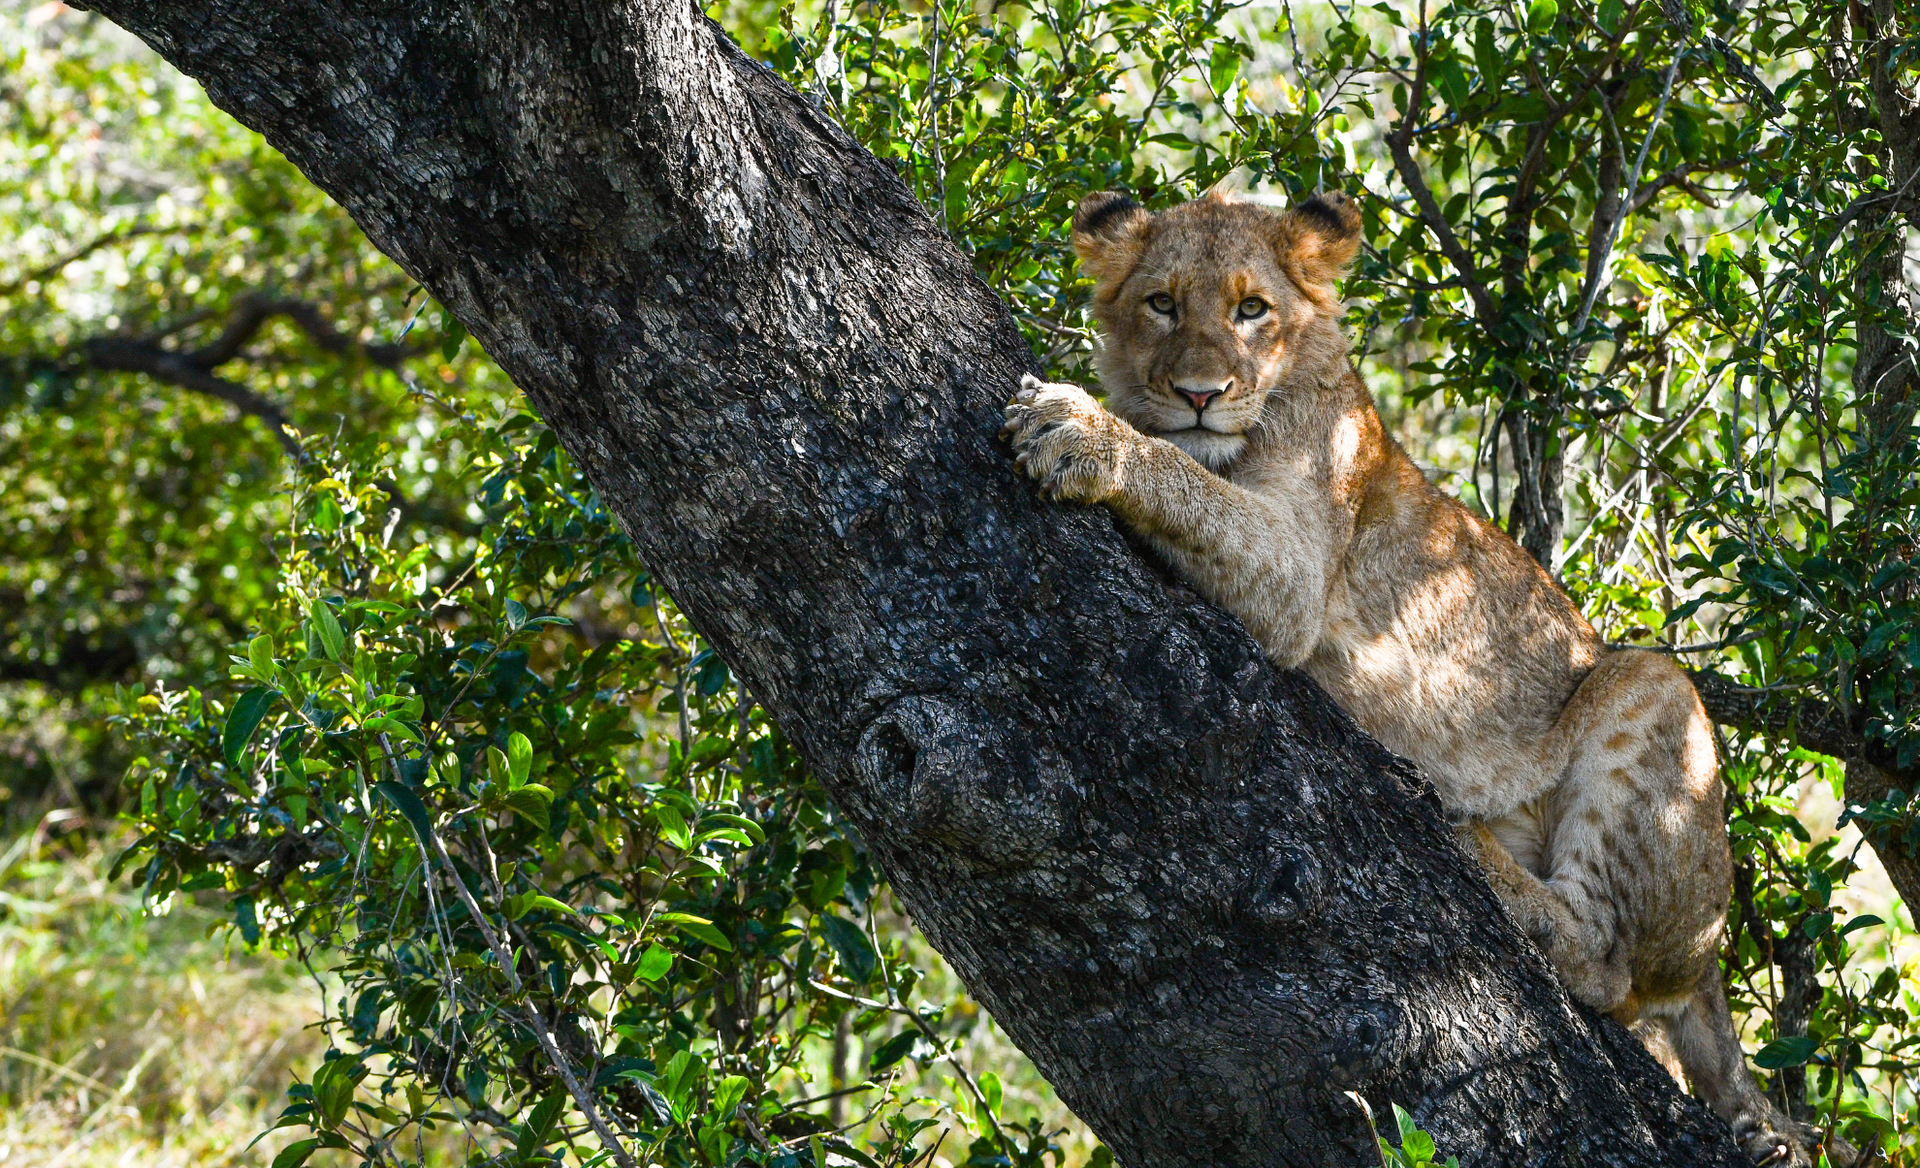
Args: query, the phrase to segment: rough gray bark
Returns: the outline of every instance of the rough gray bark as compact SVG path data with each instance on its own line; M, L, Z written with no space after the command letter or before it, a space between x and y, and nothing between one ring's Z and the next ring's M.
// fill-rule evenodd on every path
M1888 195L1861 207L1852 235L1861 254L1851 282L1857 346L1851 376L1858 422L1856 438L1863 450L1899 451L1920 407L1920 364L1916 364L1914 337L1920 336L1920 289L1909 281L1902 267L1909 230L1920 231L1920 96L1901 83L1900 44L1914 33L1912 8L1902 11L1897 0L1872 0L1850 9L1847 21L1835 23L1831 59L1865 82L1869 105L1841 109L1839 122L1869 142L1877 138L1877 161ZM1900 770L1888 751L1874 743L1862 743L1857 750L1836 754L1846 761L1845 795L1851 804L1878 801L1896 789L1911 793L1920 779L1912 768ZM1866 837L1911 912L1920 902L1920 856L1898 832L1869 831ZM1868 491L1877 500L1894 500L1911 490L1916 471L1896 457L1881 460L1886 469Z
M1366 739L1304 677L1272 671L1241 628L1133 555L1104 512L1043 506L994 442L1002 402L1031 359L1007 313L889 172L706 23L690 1L424 0L402 6L331 0L97 0L95 7L153 44L341 201L378 243L452 308L528 394L626 525L646 561L794 739L864 835L925 932L1075 1109L1130 1166L1371 1163L1351 1089L1408 1106L1466 1164L1612 1166L1738 1164L1724 1128L1678 1094L1624 1030L1571 1009L1541 957L1516 934L1406 767Z

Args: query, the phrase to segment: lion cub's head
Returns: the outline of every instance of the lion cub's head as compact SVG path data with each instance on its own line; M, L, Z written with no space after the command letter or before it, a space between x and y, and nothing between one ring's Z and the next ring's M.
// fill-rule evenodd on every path
M1346 343L1338 328L1340 309L1334 286L1356 256L1360 241L1360 216L1352 200L1340 193L1320 194L1281 214L1214 194L1159 213L1149 213L1121 193L1103 192L1087 196L1075 211L1072 244L1095 284L1094 313L1105 332L1097 360L1109 407L1142 431L1167 438L1207 465L1219 469L1239 454L1271 391L1296 370L1306 374L1329 362L1344 372Z

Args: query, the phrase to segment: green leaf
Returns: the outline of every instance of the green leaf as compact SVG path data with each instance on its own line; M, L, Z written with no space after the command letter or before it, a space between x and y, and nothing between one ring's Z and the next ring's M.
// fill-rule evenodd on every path
M337 503L331 495L321 495L314 504L313 519L314 526L324 533L330 533L338 528L343 517L342 513Z
M323 1062L313 1075L312 1086L316 1109L327 1127L337 1126L345 1116L356 1085L355 1064L344 1057Z
M656 1068L652 1061L638 1056L617 1056L604 1062L592 1080L592 1087L599 1088L622 1080L650 1082Z
M1224 102L1229 95L1229 91L1241 68L1241 59L1237 44L1229 38L1224 38L1216 42L1209 59L1208 78L1213 92Z
M824 1145L837 1154L864 1168L882 1168L878 1162L843 1139L829 1136ZM991 1142L982 1147L983 1141L976 1141L970 1152L968 1164L1000 1164L1005 1162L1005 1158Z
M910 1027L889 1039L876 1049L870 1060L870 1072L877 1074L898 1063L910 1053L920 1036L918 1029Z
M1457 111L1465 107L1469 98L1470 86L1464 70L1458 61L1448 58L1437 63L1434 70L1441 90L1449 106Z
M509 735L507 754L509 785L516 788L526 782L529 774L532 755L532 746L530 740L522 733L516 731Z
M683 1102L691 1085L698 1077L692 1055L689 1051L682 1050L677 1052L668 1059L657 1080L658 1087L666 1097L678 1105Z
M660 826L663 839L677 850L684 852L690 849L692 845L691 834L685 820L677 809L670 804L662 803L653 808L654 817Z
M246 691L235 702L227 717L222 735L223 754L229 767L238 769L243 751L273 703L280 695L280 691L264 687L256 687Z
M411 825L424 846L433 836L431 817L424 803L412 789L397 781L389 779L374 783L374 789L396 807Z
M857 984L863 984L870 980L877 966L877 956L863 931L857 926L836 915L821 913L821 933L838 958L843 971Z
M300 1168L320 1146L321 1142L319 1138L311 1137L293 1142L281 1150L272 1161L271 1168Z
M273 675L274 663L273 655L274 643L270 636L263 634L252 639L249 644L248 652L249 662L257 679L264 683L270 683Z
M655 919L661 922L674 925L679 931L723 951L730 951L734 948L729 938L707 919L690 914L674 912L660 913Z
M527 619L527 613L525 608L519 601L509 598L504 601L505 618L509 629L517 632L525 626Z
M545 832L551 828L550 806L554 797L552 790L538 784L529 784L507 794L504 801L510 810Z
M732 1119L736 1109L744 1098L751 1081L741 1075L728 1075L714 1089L714 1110L724 1122Z
M575 943L584 949L598 951L609 964L617 964L619 956L617 950L608 942L579 929L556 923L546 923L539 926L537 931L543 934L566 939Z
M635 975L645 981L658 981L668 973L673 963L673 954L656 941L651 943L640 959L634 971Z
M441 343L440 350L443 360L450 363L457 357L465 339L468 334L463 324L447 313L443 319L444 336Z
M380 715L369 719L364 724L364 729L373 733L393 736L416 743L421 743L420 734L414 728L397 718L387 715Z
M997 1115L1000 1110L1003 1097L1003 1086L996 1073L987 1070L978 1077L978 1083L989 1111Z
M1532 0L1527 11L1527 25L1529 33L1539 37L1550 33L1557 18L1558 10L1557 0Z
M1623 0L1602 0L1597 13L1598 21L1603 30L1611 36L1619 34L1625 15L1625 8Z
M1422 1159L1421 1149L1424 1145L1424 1159L1431 1161L1434 1143L1419 1128L1412 1116L1396 1102L1391 1105L1400 1138L1400 1149L1404 1158L1416 1164Z
M246 945L250 948L259 945L261 934L254 899L249 896L239 896L234 899L234 915L235 923Z
M342 660L345 644L344 633L330 606L324 599L316 598L308 606L309 618L321 641L323 650L329 658L337 662Z
M1703 134L1698 121L1685 109L1676 105L1673 112L1673 130L1676 142L1684 157L1691 158L1698 156L1703 143Z
M1827 932L1833 922L1834 914L1830 912L1810 914L1803 923L1803 931L1808 938L1816 940Z
M1487 89L1495 87L1503 73L1505 62L1497 47L1495 26L1490 19L1482 18L1476 22L1473 41L1475 62Z
M733 751L735 744L730 738L714 736L700 739L693 746L688 755L688 768L700 766L724 757Z
M1846 925L1840 929L1838 935L1845 936L1855 931L1885 924L1884 920L1879 916L1871 914L1864 914L1848 921Z
M556 1087L548 1092L535 1106L522 1128L515 1147L515 1155L524 1160L548 1141L566 1101L566 1092L561 1088Z
M708 812L702 816L700 823L703 829L713 822L726 824L740 829L750 836L755 844L764 843L766 838L764 830L756 821L742 815L720 812Z
M1774 1070L1805 1064L1818 1048L1818 1041L1808 1036L1791 1036L1777 1039L1767 1044L1754 1057L1754 1064L1763 1069Z

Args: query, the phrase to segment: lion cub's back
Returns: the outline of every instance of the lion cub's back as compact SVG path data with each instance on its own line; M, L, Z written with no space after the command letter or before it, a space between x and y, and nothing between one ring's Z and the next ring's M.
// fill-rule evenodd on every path
M1600 640L1569 599L1519 545L1432 486L1397 449L1385 504L1364 508L1331 602L1325 639L1306 667L1370 733L1429 772L1448 810L1483 817L1499 816L1540 794L1557 779L1565 760L1549 756L1550 728L1603 649Z

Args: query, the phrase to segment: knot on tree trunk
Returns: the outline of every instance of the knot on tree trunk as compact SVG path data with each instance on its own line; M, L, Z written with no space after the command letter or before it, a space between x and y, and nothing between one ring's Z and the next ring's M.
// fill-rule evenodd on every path
M977 703L943 695L912 695L895 700L865 728L855 755L863 795L874 802L869 812L909 833L945 843L970 864L989 872L1024 867L1054 848L1064 831L1063 797L1072 771L1043 744L1027 741L1027 736Z
M1248 916L1263 925L1279 927L1291 926L1310 921L1320 912L1327 893L1325 867L1308 851L1295 848L1283 848L1274 856L1270 867L1254 872L1255 880L1246 902Z

